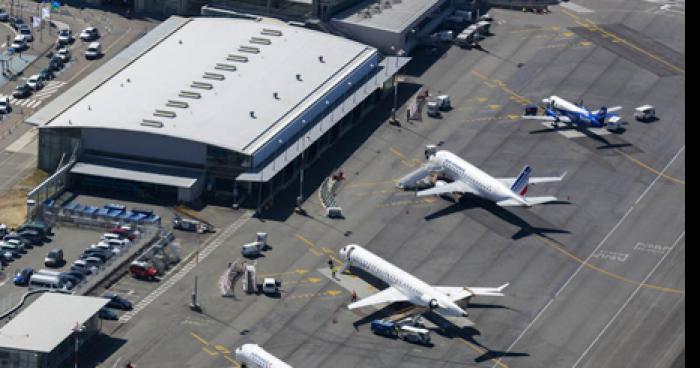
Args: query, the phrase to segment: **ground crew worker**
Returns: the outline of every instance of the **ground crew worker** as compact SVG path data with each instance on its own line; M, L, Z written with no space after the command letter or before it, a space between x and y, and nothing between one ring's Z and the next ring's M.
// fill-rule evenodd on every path
M329 269L331 269L332 270L334 265L333 261L330 257L328 261Z
M355 290L352 291L351 300L352 302L356 302L357 300L357 294Z
M334 278L335 279L337 271L337 267L335 266L334 265L331 269L333 279Z

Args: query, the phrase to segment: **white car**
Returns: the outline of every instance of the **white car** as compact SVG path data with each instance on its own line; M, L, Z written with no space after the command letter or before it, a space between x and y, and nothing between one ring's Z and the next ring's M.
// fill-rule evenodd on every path
M16 52L24 50L27 46L27 42L24 36L20 34L15 37L10 47L12 49Z
M98 42L91 42L85 52L85 55L86 59L94 59L98 58L102 55L101 48L101 44Z
M40 89L43 88L43 82L41 78L38 74L34 74L36 75L32 75L27 81L27 84L35 91Z
M117 256L121 253L121 249L119 247L113 246L103 241L100 242L96 244L91 244L91 248L98 248L110 251L112 253Z
M81 40L86 41L92 41L98 38L99 38L99 33L96 27L87 27L81 32L80 36L79 36Z
M69 49L65 47L57 51L56 54L62 61L64 63L65 63L69 62L71 58L71 54Z
M18 30L18 32L19 34L24 36L27 42L33 42L34 38L30 28L27 26L20 26Z
M0 113L4 113L5 114L9 113L11 109L10 104L9 96L3 96L0 96ZM0 231L1 234L3 232L1 231Z
M58 43L61 44L70 44L73 38L71 29L66 28L60 30L58 36Z

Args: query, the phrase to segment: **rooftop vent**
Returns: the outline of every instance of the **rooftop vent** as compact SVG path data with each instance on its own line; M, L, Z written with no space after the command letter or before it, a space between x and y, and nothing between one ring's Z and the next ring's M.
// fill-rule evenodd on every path
M153 115L156 116L160 117L175 118L176 116L175 112L167 110L160 110L156 109Z
M179 95L181 97L197 99L201 98L201 94L197 92L182 90L181 91Z
M274 98L278 100L280 99L278 92L274 92L273 95Z
M248 62L248 58L245 56L238 55L234 54L230 54L227 56L227 60L229 61L242 62Z
M322 55L318 57L320 62L323 63L325 63L324 57Z
M251 118L255 119L256 118L255 113L254 111L250 111L249 113Z
M190 87L194 88L210 90L213 89L213 85L209 83L195 81L191 83Z
M170 107L183 108L188 108L189 106L189 104L187 102L174 100L168 100L166 106Z
M302 75L300 74L296 74L296 78L298 81L302 81Z
M260 49L256 47L248 46L240 46L237 50L241 52L252 53L256 54L260 53Z
M140 124L140 125L150 127L161 128L165 125L160 121L147 119L142 119L142 121Z
M236 71L236 66L231 64L217 63L215 67L215 69L219 70L230 71Z
M276 36L278 37L283 35L282 31L271 29L262 28L264 29L261 32L262 35L272 36Z
M271 44L271 40L266 38L256 37L251 37L250 41L249 42L254 44L269 45Z
M205 72L203 76L205 79L217 80L221 81L225 79L225 76L221 74L208 72Z

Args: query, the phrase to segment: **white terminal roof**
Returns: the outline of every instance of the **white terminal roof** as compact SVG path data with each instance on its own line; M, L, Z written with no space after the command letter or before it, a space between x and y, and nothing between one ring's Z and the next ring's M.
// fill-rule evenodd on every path
M298 105L320 98L321 93L352 71L356 64L369 58L376 52L374 48L335 36L303 28L241 19L219 18L193 18L185 19L174 17L154 30L150 40L136 43L122 52L134 60L127 63L118 55L115 64L102 66L118 70L96 71L96 81L76 85L77 91L68 90L66 100L47 105L48 112L40 111L28 119L29 123L51 127L104 128L147 132L197 141L248 154L252 153L277 131L285 127L301 110ZM169 100L186 102L187 108L165 106ZM153 116L157 109L175 113L175 117ZM197 92L202 98L180 97L181 91ZM161 128L142 124L144 119L163 123ZM216 68L218 64L235 67L235 71ZM203 83L204 88L192 87L193 83Z
M344 12L334 17L334 21L384 30L396 33L401 33L407 30L415 21L426 13L431 8L442 0L369 0Z
M89 297L50 292L43 294L35 301L22 311L6 325L0 329L0 349L5 348L42 352L46 353L50 352L73 333L76 323L83 324L98 312L103 307L110 301L103 298Z

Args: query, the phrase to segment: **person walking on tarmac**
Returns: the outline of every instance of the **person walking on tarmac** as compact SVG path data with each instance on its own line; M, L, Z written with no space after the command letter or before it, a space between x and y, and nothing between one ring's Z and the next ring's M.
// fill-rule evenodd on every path
M332 274L332 278L335 279L336 277L337 270L338 270L336 266L333 266L331 269Z
M334 266L334 264L332 258L329 258L328 262L329 268L330 269L332 270Z
M355 290L352 291L351 300L353 303L357 301L357 294Z

